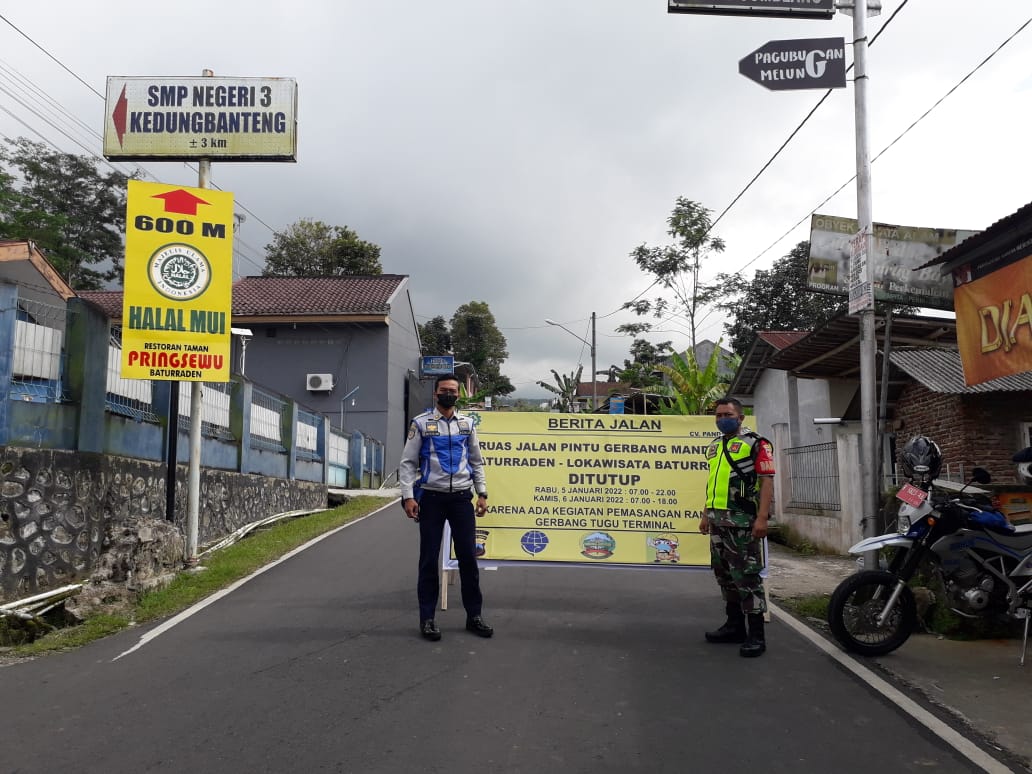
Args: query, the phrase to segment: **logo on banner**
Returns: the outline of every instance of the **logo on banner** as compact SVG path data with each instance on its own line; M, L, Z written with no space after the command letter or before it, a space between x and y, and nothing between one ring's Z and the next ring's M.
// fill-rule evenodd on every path
M207 290L211 280L211 269L209 261L201 252L185 244L173 244L160 248L150 259L148 270L148 277L153 288L164 297L176 300L187 300L199 297Z
M522 550L531 555L536 555L544 551L547 547L549 543L549 539L546 533L536 530L529 530L521 536L520 543Z
M609 534L602 532L596 532L588 535L582 541L582 555L591 559L606 559L612 556L615 550L616 542Z

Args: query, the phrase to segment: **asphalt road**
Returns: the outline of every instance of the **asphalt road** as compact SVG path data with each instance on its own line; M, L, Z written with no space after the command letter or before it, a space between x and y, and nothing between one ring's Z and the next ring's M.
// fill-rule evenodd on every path
M0 669L4 706L0 772L392 772L898 772L964 772L978 769L777 619L768 626L769 651L762 659L741 659L735 646L708 645L701 634L722 619L722 604L709 572L517 567L482 572L486 617L498 634L484 641L466 632L456 589L438 620L445 636L436 644L418 637L415 598L416 529L396 505L332 535L268 570L117 660L155 626L126 631L81 649Z

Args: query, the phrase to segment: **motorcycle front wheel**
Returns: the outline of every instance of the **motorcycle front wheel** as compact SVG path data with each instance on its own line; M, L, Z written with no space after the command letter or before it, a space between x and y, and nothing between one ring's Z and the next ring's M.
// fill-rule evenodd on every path
M911 588L904 586L893 608L880 626L877 621L899 580L896 575L885 571L861 571L848 577L837 587L830 600L828 611L828 621L834 637L847 650L864 656L878 656L886 654L901 646L914 630L917 618L915 602Z

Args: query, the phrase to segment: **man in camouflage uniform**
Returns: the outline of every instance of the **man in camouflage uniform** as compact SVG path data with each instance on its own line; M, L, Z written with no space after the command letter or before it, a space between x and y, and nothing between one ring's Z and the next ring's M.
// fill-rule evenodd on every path
M727 620L719 629L705 633L706 641L717 643L741 643L740 656L759 657L765 650L764 616L766 603L761 572L763 568L762 540L767 534L769 512L773 496L773 449L769 441L742 427L744 415L740 402L730 397L717 400L715 414L717 427L721 434L708 448L706 454L709 465L705 510L699 526L700 533L710 535L711 564L725 603Z

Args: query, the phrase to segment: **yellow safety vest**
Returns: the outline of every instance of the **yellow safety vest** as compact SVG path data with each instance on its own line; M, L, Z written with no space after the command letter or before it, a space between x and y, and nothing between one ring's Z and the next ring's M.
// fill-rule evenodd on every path
M709 472L706 491L706 509L727 510L744 510L735 501L735 495L755 503L756 491L755 484L756 476L752 453L754 445L761 440L759 436L751 432L726 439L727 456L724 452L725 437L721 436L713 441L706 451L709 467ZM743 481L727 457L732 457L738 469L746 476Z

